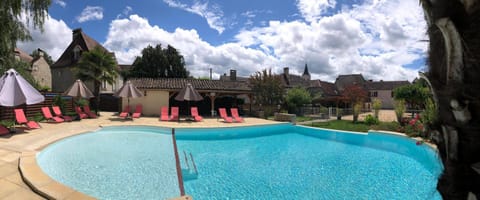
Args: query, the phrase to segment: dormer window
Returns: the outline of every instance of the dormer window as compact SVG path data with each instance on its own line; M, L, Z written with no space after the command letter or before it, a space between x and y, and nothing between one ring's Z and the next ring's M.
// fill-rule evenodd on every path
M80 46L76 46L73 50L73 57L74 61L76 61L80 59L81 54L82 50Z

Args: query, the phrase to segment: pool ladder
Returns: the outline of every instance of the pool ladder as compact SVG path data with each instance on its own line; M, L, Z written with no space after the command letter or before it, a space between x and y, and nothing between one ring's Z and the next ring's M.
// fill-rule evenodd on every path
M185 174L184 179L188 179L186 180L192 179L196 179L198 175L198 171L192 154L190 152L187 156L187 153L184 151L183 150L185 162L186 168L186 170L183 170L181 171ZM192 169L189 163L191 163L193 170Z

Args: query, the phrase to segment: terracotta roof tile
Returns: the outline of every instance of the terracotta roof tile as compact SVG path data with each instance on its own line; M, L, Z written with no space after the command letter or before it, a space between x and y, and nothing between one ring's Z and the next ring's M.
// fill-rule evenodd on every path
M367 82L366 84L366 88L369 90L392 90L396 88L401 86L410 84L410 82L408 81L376 81L374 82Z
M21 60L25 62L30 63L32 62L34 58L27 53L18 48L15 48L14 50L15 56L18 56Z
M193 79L171 78L159 78L155 79L151 78L133 78L129 80L138 88L141 89L150 89L173 90L180 90L185 87L187 83L191 83L194 88L200 91L217 91L240 92L250 92L251 88L249 87L247 82L243 81L231 81L211 80Z

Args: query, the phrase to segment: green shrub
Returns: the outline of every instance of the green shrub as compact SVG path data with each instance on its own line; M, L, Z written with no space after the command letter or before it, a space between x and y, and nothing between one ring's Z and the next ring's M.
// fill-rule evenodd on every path
M15 121L13 120L2 120L0 121L0 125L1 125L7 128L13 127L15 125Z
M379 117L379 112L381 108L382 104L381 100L379 99L374 99L373 101L374 117L378 119Z
M403 123L402 119L403 115L405 112L406 111L405 102L404 100L395 100L394 104L395 112L397 119L398 122L402 125L403 125Z
M78 99L76 102L75 100L75 105L78 106L84 106L89 104L89 101L83 98Z
M365 118L365 123L368 125L375 125L379 124L379 122L378 118L371 116L373 115L368 114Z

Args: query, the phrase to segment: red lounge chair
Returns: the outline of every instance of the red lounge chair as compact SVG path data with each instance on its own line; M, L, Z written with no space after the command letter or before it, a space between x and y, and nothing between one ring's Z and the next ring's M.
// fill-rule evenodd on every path
M179 107L171 107L171 114L169 118L170 121L178 121L179 119Z
M127 118L129 115L130 111L130 107L131 106L127 105L123 108L125 109L119 114L119 117L123 118Z
M16 120L18 124L24 125L29 129L36 129L40 128L40 126L37 122L33 121L28 121L24 113L23 109L16 109L14 110L15 114Z
M98 117L95 113L91 111L89 106L88 105L84 105L86 106L83 106L84 112L85 113L87 114L89 118L98 118Z
M132 118L139 118L141 115L142 111L143 107L142 109L142 104L137 104L135 110L136 111L132 114Z
M60 118L61 117L52 116L51 112L50 111L49 107L41 107L42 113L44 117L47 121L50 121L58 123L64 122L64 119Z
M168 121L169 119L168 111L168 107L166 106L162 106L161 109L160 117L160 121Z
M65 116L63 115L59 106L52 106L53 111L56 117L59 117L64 119L64 121L71 122L73 120L72 117L68 116Z
M226 109L224 108L219 108L220 117L224 119L224 122L231 123L233 122L233 119L227 115Z
M10 134L8 133L10 133L9 129L8 129L5 127L0 125L0 135Z
M232 108L230 109L232 116L236 122L243 122L244 120L243 118L239 116L238 109L236 108Z
M191 115L194 119L194 120L198 122L203 120L203 117L198 114L198 108L196 107L191 107Z
M83 112L79 106L75 106L75 111L78 115L80 118L81 119L87 118L88 116L87 114Z

